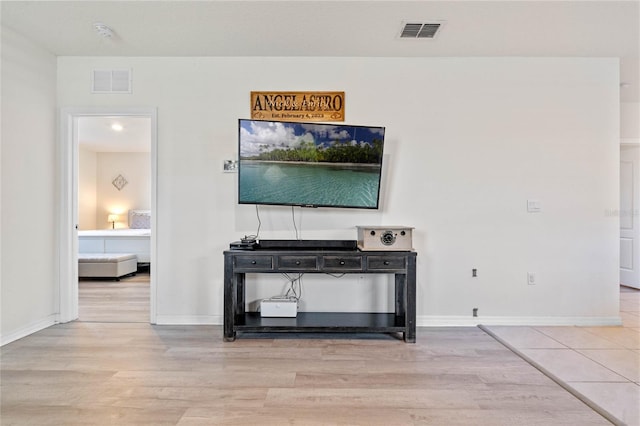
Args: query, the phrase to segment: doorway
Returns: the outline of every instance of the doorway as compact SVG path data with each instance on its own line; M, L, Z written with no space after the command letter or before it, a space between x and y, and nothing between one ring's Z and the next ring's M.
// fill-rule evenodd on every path
M133 220L129 212L137 212L133 219L151 218L138 213L150 211L151 181L150 159L151 137L150 117L126 116L93 116L78 118L78 230L80 263L78 288L79 300L79 321L102 322L149 322L150 258L149 254L150 232L150 221ZM118 256L114 252L137 255L127 265L126 270L120 270L114 275L102 276L107 265L90 262L103 260L99 256Z
M148 228L148 241L147 260L142 264L141 273L129 279L129 287L147 288L145 293L137 293L132 300L133 305L145 303L145 322L156 323L155 269L156 237L157 127L156 108L63 108L60 115L61 167L60 250L59 322L66 322L78 319L80 315L80 296L78 270L79 231L90 228L99 229L129 229L130 211L139 211L146 206L151 218ZM146 199L140 199L133 186L145 187L132 184L142 179L134 173L128 177L118 173L117 179L105 178L104 170L96 172L96 194L89 194L89 204L95 206L87 208L86 194L81 194L81 185L87 186L86 176L81 176L80 163L83 157L93 158L98 163L99 154L87 154L86 143L97 145L111 144L111 152L107 151L101 164L101 169L112 169L106 171L107 176L120 166L114 166L114 159L128 155L120 153L124 148L117 148L117 138L108 138L104 135L118 130L111 128L117 119L121 121L122 131L135 123L145 129L147 136L146 160L148 181ZM122 288L125 280L93 280L99 283L92 288L98 291L100 285L113 294L107 302L123 308L123 297L132 289ZM101 319L107 321L122 321L127 319L124 310L120 316L103 317L110 309L102 307ZM98 194L98 186L109 188L110 184L114 191L103 190L103 197ZM99 124L98 136L87 129ZM130 185L130 190L125 194L124 189ZM129 151L141 149L128 147ZM96 152L103 148L93 148Z

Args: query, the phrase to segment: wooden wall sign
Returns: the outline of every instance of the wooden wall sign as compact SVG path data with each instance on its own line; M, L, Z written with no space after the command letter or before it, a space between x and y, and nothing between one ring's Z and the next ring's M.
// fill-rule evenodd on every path
M326 121L330 122L337 121L344 121L344 92L263 92L251 91L251 119L294 121Z

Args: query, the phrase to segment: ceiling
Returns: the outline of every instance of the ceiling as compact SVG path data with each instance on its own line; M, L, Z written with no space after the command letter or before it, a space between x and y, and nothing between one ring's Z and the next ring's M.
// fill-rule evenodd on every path
M80 117L78 120L78 139L80 146L90 151L97 152L150 152L151 146L151 120L147 117ZM114 130L112 126L115 124L121 125L121 130Z
M615 57L621 60L621 82L626 83L620 94L622 102L640 102L640 0L564 1L554 0L532 1L457 1L381 1L373 0L337 1L333 0L259 1L186 1L5 1L0 2L1 22L59 56L298 56L449 57L497 56L554 57ZM402 22L444 21L436 39L399 39ZM114 36L107 40L97 34L92 25L97 22L105 23L114 31Z

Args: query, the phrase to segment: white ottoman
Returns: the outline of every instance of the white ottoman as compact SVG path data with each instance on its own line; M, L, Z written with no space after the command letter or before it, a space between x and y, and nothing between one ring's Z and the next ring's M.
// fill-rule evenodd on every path
M78 253L78 277L101 277L114 278L118 280L123 276L136 273L137 269L137 257L135 254L87 253Z

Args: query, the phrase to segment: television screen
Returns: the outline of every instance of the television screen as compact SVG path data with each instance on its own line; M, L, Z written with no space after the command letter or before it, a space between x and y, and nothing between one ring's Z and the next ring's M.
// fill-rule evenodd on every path
M378 209L385 127L306 123L239 119L238 199L240 204L259 204Z

